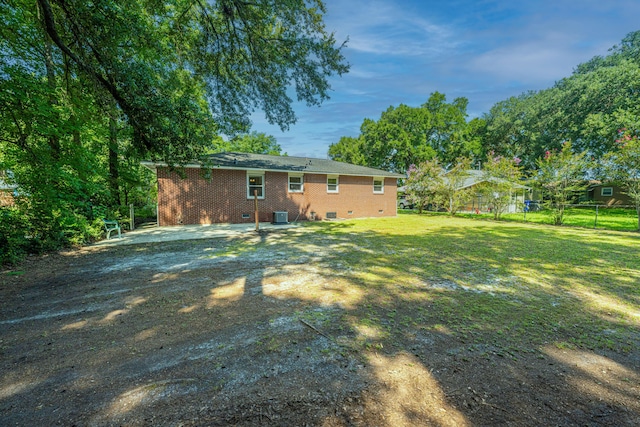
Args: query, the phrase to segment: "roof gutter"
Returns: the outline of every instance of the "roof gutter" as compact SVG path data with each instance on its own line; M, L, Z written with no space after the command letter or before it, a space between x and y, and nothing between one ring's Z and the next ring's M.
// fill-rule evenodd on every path
M193 163L190 163L180 166L186 168L202 168L228 170L241 170L261 172L299 173L336 175L343 176L361 176L387 178L404 178L404 175L396 174L392 176L386 175L372 174L337 173L333 171L314 171L303 169L274 169L256 168L237 166L226 166L218 165L204 166L203 164ZM153 172L156 172L158 167L169 167L169 165L165 162L142 161L141 164Z

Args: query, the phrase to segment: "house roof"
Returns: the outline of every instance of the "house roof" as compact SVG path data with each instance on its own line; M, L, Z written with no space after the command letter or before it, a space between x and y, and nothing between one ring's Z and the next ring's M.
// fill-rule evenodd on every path
M467 175L463 182L459 188L462 189L468 188L478 184L492 180L499 180L496 178L486 178L483 171L479 170L467 170ZM513 188L520 189L530 189L527 186L519 184L515 184ZM398 188L398 192L405 192L405 187L403 186Z
M213 168L270 171L327 174L360 176L383 177L404 178L404 175L373 168L355 165L331 160L306 157L280 156L233 152L210 154L205 161L191 163L184 166L197 168L204 167ZM167 166L166 163L143 161L143 165L153 170L159 166Z
M467 174L468 174L460 188L462 189L467 188L480 183L490 181L502 182L503 180L496 178L486 178L484 172L481 170L466 170ZM519 184L515 184L512 188L523 189L528 189L529 187Z

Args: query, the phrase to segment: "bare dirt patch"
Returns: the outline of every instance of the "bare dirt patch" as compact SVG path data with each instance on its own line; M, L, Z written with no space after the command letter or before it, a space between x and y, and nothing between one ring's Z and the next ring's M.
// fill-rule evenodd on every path
M498 345L477 343L448 331L445 313L438 313L433 299L466 290L444 278L410 286L417 302L404 304L377 295L387 290L371 283L363 286L358 267L345 258L348 251L373 251L329 235L284 231L235 237L108 248L89 248L30 259L16 272L3 272L0 290L0 417L3 425L131 426L154 425L181 426L245 425L380 426L424 425L445 426L497 425L631 426L640 424L640 381L638 355L543 346L510 353ZM429 312L428 322L419 317L416 308ZM487 293L502 283L488 282ZM442 325L432 321L442 315Z

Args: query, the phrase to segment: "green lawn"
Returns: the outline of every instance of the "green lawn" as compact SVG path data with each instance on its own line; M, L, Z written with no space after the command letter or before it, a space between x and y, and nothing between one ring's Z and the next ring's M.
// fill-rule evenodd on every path
M322 297L352 308L346 321L358 330L366 330L371 338L360 344L369 347L406 346L421 331L452 335L469 344L469 351L485 351L489 346L515 358L519 352L537 352L545 346L604 349L622 352L640 351L637 331L640 326L640 237L636 234L508 222L483 221L434 215L401 214L396 218L370 219L308 224L332 247L332 255L325 260L329 268L340 271L345 265L351 268L335 276L343 283L339 295ZM319 297L309 293L306 298L313 299Z
M569 208L565 209L564 221L563 225L568 226L623 231L638 231L638 219L636 211L633 209L611 208L599 206L596 219L596 210L594 206L589 207ZM552 212L549 209L536 212L527 212L526 215L522 212L505 214L501 215L501 220L508 221L534 223L552 225L554 221ZM493 215L489 213L483 213L479 214L471 213L461 213L456 215L464 218L487 219L493 219ZM449 214L442 212L425 212L424 215L433 215L437 216ZM403 214L417 214L417 211L405 210L398 210Z
M634 231L638 229L638 221L636 211L632 209L598 207L597 218L595 207L585 207L583 208L570 208L565 211L564 221L564 225L589 228L593 228L626 231ZM525 219L524 213L504 214L502 219L513 221L522 221L546 224L553 224L553 218L551 210L536 212L528 212Z

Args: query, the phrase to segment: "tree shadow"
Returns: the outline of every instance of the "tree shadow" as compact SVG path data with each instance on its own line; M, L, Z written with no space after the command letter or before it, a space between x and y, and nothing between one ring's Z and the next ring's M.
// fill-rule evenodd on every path
M32 423L135 424L190 422L195 425L405 425L635 425L640 417L637 349L640 344L628 333L630 318L620 317L629 306L638 309L633 299L640 272L632 262L637 255L631 243L606 236L595 242L588 235L477 224L466 227L431 224L431 228L382 232L343 222L313 224L301 231L254 233L244 237L168 243L126 251L89 253L70 259L48 273L27 274L13 282L18 292L2 291L6 307L20 307L24 312L2 310L2 375L0 379L0 412L8 423L22 423L28 413ZM605 308L594 305L585 288L621 304ZM616 262L610 279L598 273L600 264ZM589 260L586 277L571 268ZM27 304L20 300L20 287L30 288ZM70 312L77 307L90 308L83 312ZM51 282L60 293L52 296Z

